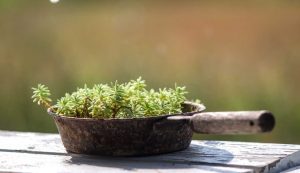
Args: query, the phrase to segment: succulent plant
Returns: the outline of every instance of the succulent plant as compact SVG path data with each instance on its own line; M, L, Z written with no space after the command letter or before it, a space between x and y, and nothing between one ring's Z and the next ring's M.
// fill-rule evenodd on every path
M109 84L97 84L90 88L88 88L86 84L83 88L79 88L71 94L67 93L62 97L53 105L50 96L50 90L44 85L38 84L37 88L33 88L33 94L32 98L37 104L51 109L55 113L59 115L76 117L87 118L124 118L145 117L166 114L181 113L182 104L186 99L185 95L187 94L186 88L175 85L175 88L164 88L157 91L153 89L147 90L145 81L140 76L138 79L130 81L126 83L120 83L116 82Z

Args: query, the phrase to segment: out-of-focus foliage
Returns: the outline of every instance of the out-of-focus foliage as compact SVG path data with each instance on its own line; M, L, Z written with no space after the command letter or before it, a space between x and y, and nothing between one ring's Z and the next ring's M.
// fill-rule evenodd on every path
M141 76L148 81L149 88L170 87L175 82L189 90L188 98L200 98L209 111L250 110L267 109L275 113L277 125L271 134L243 136L225 136L195 135L194 139L215 139L290 143L300 143L298 136L300 119L300 79L300 1L158 1L110 1L82 0L62 0L55 5L46 0L0 0L0 129L11 130L50 132L57 132L54 124L45 111L32 104L30 87L42 82L56 91L51 97L55 100L65 93L85 84L89 86L95 83L108 83L115 80L122 82Z

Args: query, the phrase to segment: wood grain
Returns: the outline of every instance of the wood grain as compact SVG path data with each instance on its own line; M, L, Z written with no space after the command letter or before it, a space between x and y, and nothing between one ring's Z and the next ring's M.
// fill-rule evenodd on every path
M300 165L300 145L277 144L255 143L236 142L214 141L193 141L189 148L183 151L160 155L144 157L109 157L93 156L73 154L68 154L65 150L61 142L58 134L26 133L0 131L0 171L29 172L42 170L48 168L50 172L75 172L80 170L82 172L92 172L98 170L109 172L126 172L130 171L141 172L169 172L167 171L178 172L182 171L189 172L197 171L208 172L276 172L286 170L295 166Z
M149 162L139 161L133 161L125 159L96 157L91 156L79 155L66 156L56 155L49 155L28 153L10 152L0 152L0 172L64 172L68 173L81 172L87 173L92 172L108 172L121 173L125 172L158 173L170 172L179 173L185 172L189 173L196 172L200 172L209 173L214 172L237 173L247 173L254 172L250 169L239 168L229 167L215 166L205 165L191 165L178 163L164 162L157 162L153 161Z
M192 118L192 127L193 131L198 133L215 134L253 134L258 133L267 132L271 131L274 127L275 123L275 119L271 112L267 111L237 111L235 112L205 112L193 115Z

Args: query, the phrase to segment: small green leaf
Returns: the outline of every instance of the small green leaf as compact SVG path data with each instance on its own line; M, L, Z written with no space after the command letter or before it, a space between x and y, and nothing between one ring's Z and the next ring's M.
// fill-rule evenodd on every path
M186 99L185 95L187 94L186 88L175 85L175 89L169 88L158 89L157 92L153 89L146 90L146 83L140 76L138 79L130 81L126 83L119 83L116 81L110 85L104 84L97 84L90 88L85 84L83 88L79 88L74 92L65 94L65 96L58 99L55 105L50 106L52 101L49 97L51 95L49 89L44 85L38 84L37 88L32 88L33 92L32 98L34 102L47 108L51 107L56 113L67 116L99 118L123 118L144 117L165 114L180 113L182 104Z

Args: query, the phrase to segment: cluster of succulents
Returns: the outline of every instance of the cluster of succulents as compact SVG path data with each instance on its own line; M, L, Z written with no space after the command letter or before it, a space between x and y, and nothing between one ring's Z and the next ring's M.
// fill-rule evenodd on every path
M64 96L57 100L56 104L52 105L52 101L50 98L50 90L45 85L39 84L37 88L33 88L33 93L32 100L38 104L50 109L53 112L59 115L86 118L127 118L144 117L167 114L181 113L182 109L182 104L186 99L185 95L187 94L185 87L176 86L173 88L165 88L156 90L152 89L147 90L145 81L141 77L135 80L132 80L126 83L119 83L117 82L109 84L97 84L90 88L85 85L83 88L78 88L74 93L66 93Z

